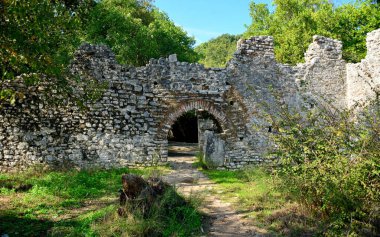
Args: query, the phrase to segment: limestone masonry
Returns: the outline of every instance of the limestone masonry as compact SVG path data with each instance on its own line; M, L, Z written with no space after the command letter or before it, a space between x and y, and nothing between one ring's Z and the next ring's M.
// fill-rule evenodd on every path
M41 164L53 167L60 167L64 166L77 168L152 165L166 163L168 143L167 138L169 129L179 116L190 110L202 110L212 114L221 128L221 134L205 130L204 150L215 166L222 168L237 169L246 165L274 161L263 156L272 145L270 137L272 127L263 114L263 104L269 110L275 110L276 104L285 105L295 108L301 104L312 106L316 100L322 99L330 101L339 108L348 108L359 102L364 103L376 97L380 92L380 29L367 34L367 57L358 64L347 64L342 58L342 45L339 41L320 36L315 36L305 55L305 62L296 66L283 65L275 61L272 37L261 36L239 41L236 51L226 68L206 68L201 64L178 62L174 54L167 58L153 59L144 67L131 67L118 64L113 53L105 46L84 44L77 51L70 67L73 73L83 78L90 77L109 84L101 99L88 105L88 110L80 109L71 102L58 106L47 105L46 97L39 87L29 87L24 101L13 106L6 106L0 110L0 171L23 170L35 164ZM2 87L18 87L18 83L4 82Z

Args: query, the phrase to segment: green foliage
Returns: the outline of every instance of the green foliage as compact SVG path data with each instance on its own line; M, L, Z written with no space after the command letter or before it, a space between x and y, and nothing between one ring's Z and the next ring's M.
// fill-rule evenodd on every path
M0 37L0 75L1 79L0 96L0 105L7 104L15 105L16 102L24 99L28 92L27 88L32 85L43 86L50 102L56 103L61 102L70 96L82 108L86 101L98 98L104 87L92 78L84 78L85 82L78 80L68 73L67 67L76 49L83 40L95 43L104 43L112 48L120 62L139 66L147 63L150 58L157 58L176 53L179 60L192 62L196 61L198 57L192 47L195 42L193 38L187 36L186 32L171 21L166 14L153 7L150 0L106 0L102 1L84 0L35 0L29 1L5 0L0 3L1 32ZM25 84L26 88L9 86L9 80L14 82L19 77L17 83ZM83 89L78 93L78 87Z
M1 27L2 31L0 37L1 46L0 51L0 58L1 62L0 72L1 80L13 80L18 76L22 75L23 82L26 86L47 81L54 80L53 84L56 84L59 91L65 92L67 83L67 66L76 47L79 45L80 39L81 20L78 15L88 3L84 1L77 5L75 12L71 10L58 1L25 1L7 0L1 2ZM6 102L13 104L19 99L23 99L24 96L23 91L15 91L11 89L0 88L0 104Z
M273 124L279 132L273 136L277 144L276 153L281 159L282 165L279 171L283 188L297 200L329 224L325 231L326 235L348 234L371 235L379 234L378 224L380 219L380 152L378 148L380 143L380 108L377 102L355 118L355 114L351 111L340 111L332 109L331 106L324 107L320 106L316 109L302 115L297 114L292 115L287 111L281 111L278 118L274 118Z
M57 102L59 98L71 96L75 97L75 93L72 93L73 88L78 88L78 82L68 73L67 66L72 58L74 50L79 46L83 33L82 28L83 20L87 17L88 10L93 4L91 0L75 1L58 1L50 0L34 1L25 1L7 0L1 2L0 9L1 10L0 59L2 63L0 67L1 84L0 93L0 105L5 104L9 104L14 105L18 100L23 100L28 92L26 88L31 85L35 85L44 87L45 93L49 94L49 102ZM22 85L17 87L9 86L15 80Z
M285 63L295 64L303 61L303 55L311 41L313 35L322 35L343 41L343 58L349 62L358 62L366 55L365 38L367 33L380 27L380 8L379 4L373 4L372 1L359 1L354 4L345 4L336 8L331 2L324 0L275 0L274 3L275 8L274 12L269 12L266 4L257 4L253 1L250 6L250 12L252 19L252 23L243 36L248 37L254 35L269 35L274 36L275 44L276 59L280 62Z
M225 67L227 62L232 58L232 56L236 49L236 44L240 37L240 35L224 34L214 39L212 39L207 42L201 44L194 49L200 56L199 63L203 64L207 67Z
M87 40L96 43L103 43L109 45L115 53L119 62L140 66L146 64L150 58L157 58L176 53L179 60L192 62L196 61L197 56L192 47L195 42L193 38L187 36L185 31L173 23L166 14L153 7L149 1L123 0L103 0L97 4L92 12L88 23Z
M7 174L0 174L0 198L2 202L0 217L0 230L12 236L111 236L115 235L130 236L143 236L147 233L153 233L159 236L189 236L200 231L201 217L194 207L195 203L186 201L171 188L154 205L147 217L142 214L139 209L131 210L129 218L119 217L117 213L118 203L118 195L117 191L121 186L121 174L132 173L146 176L153 175L159 175L166 171L166 168L159 168L154 169L150 168L144 169L130 169L126 168L106 170L86 170L80 171L68 170L64 172L50 172L39 169L13 175ZM21 184L29 184L33 186L27 190L18 190L14 188Z
M350 62L358 62L366 56L366 34L371 31L380 28L380 4L372 4L368 1L362 2L359 1L353 5L346 4L336 9L335 14L335 20L331 25L332 37L336 37L343 41L343 58Z
M197 151L195 155L196 159L196 162L193 163L193 167L204 170L207 170L207 167L203 160L203 156L204 156L203 152L199 151L198 152Z
M43 73L47 75L59 76L65 68L70 58L72 50L79 44L78 31L80 28L80 19L74 15L63 5L56 1L50 1L46 0L40 1L18 1L10 0L2 2L2 15L1 48L0 55L2 62L1 75L2 79L12 79L16 76L25 73Z

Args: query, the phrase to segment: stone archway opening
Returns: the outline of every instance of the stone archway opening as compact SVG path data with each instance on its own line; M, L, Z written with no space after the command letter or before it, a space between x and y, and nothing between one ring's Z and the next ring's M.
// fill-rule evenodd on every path
M217 119L211 114L206 111L201 109L197 110L193 109L184 113L180 116L177 119L171 126L168 132L167 138L169 143L170 142L198 143L203 139L201 137L205 130L213 131L215 133L222 133L223 130Z
M197 114L195 110L191 110L183 114L172 124L170 129L168 133L168 143L172 142L172 143L176 142L187 143L198 143L198 119Z
M207 131L211 131L214 133L222 133L223 130L217 119L210 113L205 110L201 109L193 109L185 112L176 119L168 131L167 137L168 143L168 153L169 157L187 157L185 156L193 157L198 151L202 151L203 147L204 140L204 133Z
M223 108L219 105L209 101L201 100L192 100L188 101L182 101L177 103L166 112L159 125L157 133L157 138L160 144L160 152L162 160L178 162L182 163L187 161L194 162L194 156L198 150L205 154L201 157L205 157L209 154L213 153L213 149L204 149L211 146L218 148L217 151L222 151L219 156L220 162L218 162L218 166L224 166L224 154L226 141L234 136L230 128L233 127L228 120ZM174 140L171 138L173 131L173 126L181 116L189 112L190 111L194 111L197 116L197 129L193 129L198 132L198 143L186 143L191 145L190 149L185 147L185 149L179 144L173 144ZM182 156L180 161L178 160L178 156ZM214 143L220 141L215 147ZM174 151L176 154L172 155Z

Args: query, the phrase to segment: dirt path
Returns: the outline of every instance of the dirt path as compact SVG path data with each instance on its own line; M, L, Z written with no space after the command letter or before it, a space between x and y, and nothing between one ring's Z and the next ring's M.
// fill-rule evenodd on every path
M164 176L164 180L177 187L179 192L186 196L194 195L203 197L200 205L201 211L210 217L209 223L205 225L205 231L208 236L220 236L224 237L231 236L261 236L254 227L248 225L248 223L244 220L243 215L238 213L233 209L231 204L223 202L216 196L210 192L216 184L214 183L202 173L193 167L192 165L196 160L194 154L197 149L196 145L176 144L169 147L169 162L173 170L171 173Z

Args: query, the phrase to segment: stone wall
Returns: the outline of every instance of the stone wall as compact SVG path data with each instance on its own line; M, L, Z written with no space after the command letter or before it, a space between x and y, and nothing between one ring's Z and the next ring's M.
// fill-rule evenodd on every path
M346 95L345 93L347 85L346 80L346 64L344 60L342 60L342 44L340 41L334 40L321 36L314 36L313 41L305 54L305 63L297 65L295 69L297 72L296 77L296 81L299 91L306 100L309 106L313 107L313 104L319 101L327 101L338 108L342 108L346 107Z
M347 64L347 93L346 100L349 107L362 104L374 99L380 99L375 96L380 94L380 29L368 33L366 42L367 48L367 53L366 58L359 63L353 64Z
M150 165L165 163L167 159L167 136L171 125L184 113L193 109L206 111L214 116L222 130L217 136L223 146L220 168L237 169L246 165L274 161L265 157L265 153L273 146L271 139L272 124L267 118L267 113L275 115L277 106L284 105L295 108L301 104L309 104L311 108L316 100L323 98L331 101L338 107L351 106L357 99L366 100L374 97L368 88L378 88L380 83L379 70L379 29L369 34L367 42L369 52L365 60L358 64L346 64L341 58L341 42L316 35L305 56L305 63L295 66L285 65L275 62L272 37L261 36L239 41L237 50L226 68L206 68L202 65L177 61L176 56L172 55L168 58L152 59L145 67L134 67L117 64L113 53L105 46L84 44L77 51L69 70L83 79L90 78L107 83L108 87L100 99L87 105L87 109L81 109L69 98L64 105L54 106L46 104L50 94L44 93L44 88L38 87L25 88L25 99L14 106L6 106L0 110L0 171L22 170L36 164L58 167L67 166L77 168ZM20 87L17 82L3 82L2 87Z

